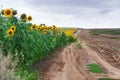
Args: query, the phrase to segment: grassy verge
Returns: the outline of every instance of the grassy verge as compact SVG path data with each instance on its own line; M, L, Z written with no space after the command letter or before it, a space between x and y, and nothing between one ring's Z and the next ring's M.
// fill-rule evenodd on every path
M105 78L100 78L97 80L117 80L117 79Z
M120 29L114 30L116 29L105 30L102 29L98 30L91 30L90 33L94 35L105 34L111 34L116 35L120 35Z
M95 63L91 64L88 64L87 66L89 71L95 73L105 73L101 67L97 64L93 64Z
M117 37L110 37L110 39L120 39Z
M37 72L33 71L35 70L29 69L24 69L20 68L22 69L18 69L18 71L16 71L15 75L18 76L19 75L22 80L37 80Z
M77 46L79 49L82 49L82 47L81 43L78 43Z
M100 33L90 33L93 35L100 35Z

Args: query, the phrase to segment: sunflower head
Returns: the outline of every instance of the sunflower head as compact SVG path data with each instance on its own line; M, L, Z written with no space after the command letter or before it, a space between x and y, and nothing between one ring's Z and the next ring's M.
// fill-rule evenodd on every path
M49 29L51 30L51 32L55 30L53 28Z
M41 31L41 27L40 26L36 29L39 31Z
M30 21L32 21L32 16L28 16L27 20Z
M16 15L17 14L17 10L13 10L13 15Z
M25 20L27 17L27 16L24 12L21 16L21 19Z
M11 26L11 28L9 28L15 32L16 30L16 26Z
M55 27L57 26L53 25L54 28L57 28Z
M57 28L54 24L52 27L52 29L57 30Z
M11 29L10 28L7 32L7 35L10 37L14 36L14 31Z
M35 24L33 25L32 26L33 29L37 29L37 25Z
M3 13L4 15L4 16L8 17L12 17L13 11L14 10L7 8L9 9L5 9Z

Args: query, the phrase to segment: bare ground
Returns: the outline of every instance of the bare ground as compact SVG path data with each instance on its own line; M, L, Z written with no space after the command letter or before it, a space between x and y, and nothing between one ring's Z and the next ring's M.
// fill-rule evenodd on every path
M115 79L120 80L120 69L118 67L114 66L110 63L109 63L105 57L101 55L98 51L94 51L96 50L90 48L88 45L89 40L87 41L84 40L84 37L86 37L82 35L83 38L81 38L82 40L82 44L83 48L82 49L78 49L77 46L76 46L79 41L79 40L76 42L68 46L61 50L55 52L57 53L53 54L51 59L44 61L46 62L40 63L38 63L34 66L36 67L37 65L37 68L40 72L42 69L42 73L39 73L42 74L44 80L98 80L98 78L102 78L106 77ZM98 74L92 73L88 71L86 65L91 63L95 63L98 64L103 68L106 73L107 74ZM79 37L80 32L79 30L77 34ZM37 75L39 76L39 74Z
M12 60L11 61L11 56L10 55L6 56L3 56L2 52L3 53L0 49L0 80L22 80L14 75L15 74L14 70L15 71L16 62Z

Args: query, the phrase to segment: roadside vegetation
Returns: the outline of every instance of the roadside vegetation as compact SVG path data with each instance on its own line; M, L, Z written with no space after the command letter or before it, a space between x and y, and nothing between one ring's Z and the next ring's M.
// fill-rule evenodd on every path
M78 48L81 49L82 49L82 45L80 41L77 45Z
M90 72L97 73L105 73L105 71L103 71L103 69L97 64L93 64L95 63L91 64L88 64L87 67Z
M97 80L115 80L117 79L105 78L100 78Z
M120 39L117 37L110 37L110 39Z
M110 30L105 30L99 29L101 30L93 29L95 30L91 30L90 33L94 35L105 34L106 34L119 35L120 33L120 29L116 29L112 30L108 29Z

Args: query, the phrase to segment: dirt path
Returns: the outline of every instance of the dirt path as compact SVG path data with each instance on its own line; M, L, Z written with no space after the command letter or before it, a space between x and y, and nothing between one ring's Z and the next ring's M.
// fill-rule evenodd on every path
M98 53L92 50L87 46L85 42L83 42L83 46L87 52L90 57L95 61L99 63L100 65L106 69L108 73L107 74L109 78L118 79L120 79L120 70L119 69L114 67L106 61L105 62L104 58L101 58L98 54Z
M77 42L70 45L65 48L61 51L57 52L60 54L56 54L57 56L57 58L54 58L51 62L50 60L48 64L50 64L48 68L47 66L47 71L46 71L42 74L44 74L44 79L47 80L98 80L98 78L107 77L118 79L120 79L120 70L112 66L103 59L105 58L100 57L98 53L90 49L84 41L83 42L83 46L82 44L83 48L82 49L78 49L76 45L77 45ZM97 63L101 65L105 70L108 74L94 74L90 72L87 70L86 65L89 63ZM79 35L79 30L78 33Z
M59 56L61 56L61 59L59 59L63 61L62 62L63 64L64 62L64 66L61 67L63 68L59 68L60 64L59 66L60 63L61 65L61 61L57 60L55 60L57 61L53 63L50 68L46 75L47 75L47 79L45 80L98 80L94 78L89 75L88 72L85 71L85 64L83 63L88 62L86 53L85 55L79 55L78 51L79 51L76 47L76 51L74 50L75 48L75 44L76 43L72 44L64 49ZM86 59L85 57L86 54ZM82 51L83 53L83 50ZM83 59L85 60L82 60Z

